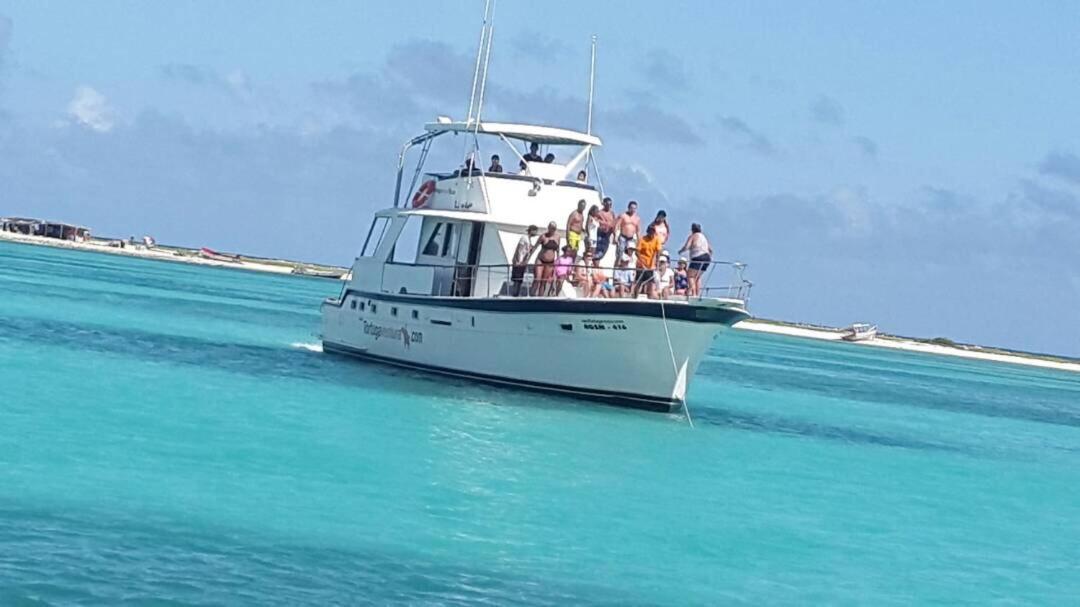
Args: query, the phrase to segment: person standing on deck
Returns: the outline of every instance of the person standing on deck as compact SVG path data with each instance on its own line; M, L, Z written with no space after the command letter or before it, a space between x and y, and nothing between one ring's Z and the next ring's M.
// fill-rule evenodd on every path
M589 209L586 216L585 227L585 245L586 257L591 258L595 258L595 250L599 236L599 207L592 205Z
M618 239L616 252L619 256L626 251L627 245L636 242L640 228L640 218L637 214L638 203L632 199L628 204L627 209L624 213L619 216L616 222L615 230L618 234Z
M555 274L555 269L554 265L558 257L559 239L557 232L557 226L556 222L550 222L545 233L540 235L534 247L540 249L534 269L533 297L550 296Z
M612 201L610 197L605 197L602 202L602 208L598 214L598 221L597 238L594 247L594 258L597 260L602 260L608 250L615 227L615 217L612 211Z
M566 227L566 237L567 243L574 251L576 255L580 255L583 241L584 221L584 213L587 202L583 199L577 203L577 208L568 217Z
M535 248L533 241L539 231L537 225L530 225L527 229L525 234L521 237L516 247L512 260L511 285L511 296L518 297L522 295L522 287L529 260Z
M643 289L649 297L653 297L654 278L657 260L662 247L660 240L656 233L655 226L651 225L647 229L646 235L640 239L637 248L637 256L639 271L632 296L637 297Z
M660 239L662 245L666 244L669 238L670 228L666 216L666 211L659 210L652 224L656 229L657 234Z
M694 222L691 226L691 232L683 246L679 249L680 253L686 252L689 256L688 277L688 296L701 296L703 276L708 269L712 258L713 250L708 240L703 233L700 224Z

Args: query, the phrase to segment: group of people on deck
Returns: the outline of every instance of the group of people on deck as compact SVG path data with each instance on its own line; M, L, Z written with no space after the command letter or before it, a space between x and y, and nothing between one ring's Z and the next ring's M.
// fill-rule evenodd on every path
M558 223L550 222L543 233L534 225L528 227L516 246L512 260L511 295L540 297L561 295L565 284L576 286L585 297L616 297L661 299L673 296L698 296L702 294L702 280L712 260L712 249L699 224L693 223L674 266L666 246L671 232L665 211L660 210L642 234L637 201L629 201L626 210L616 217L612 209L612 199L605 196L600 207L594 205L586 211L587 201L580 200L564 226L565 244L560 237ZM608 253L613 241L615 245L614 266L602 267L602 261ZM534 271L531 285L524 284L529 268Z

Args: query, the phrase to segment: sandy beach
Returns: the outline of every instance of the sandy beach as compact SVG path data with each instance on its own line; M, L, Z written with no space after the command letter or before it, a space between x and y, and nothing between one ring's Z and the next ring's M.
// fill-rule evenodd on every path
M977 346L966 345L948 346L894 336L880 334L870 341L845 342L856 348L861 346L887 348L930 354L1000 362L1076 372L1080 372L1080 363L1058 358L1013 352ZM823 327L810 327L753 319L738 323L735 328L743 330L786 335L796 337L832 341L842 341L843 330Z
M197 250L178 247L160 245L150 248L140 245L131 245L121 248L109 245L110 240L104 239L80 242L5 232L0 232L0 240L34 245L74 249L172 262L280 274L293 274L297 265L311 271L339 270L346 273L347 269L294 262L286 260L258 259L242 256L236 261L225 261L201 257ZM968 345L949 346L895 336L879 334L874 340L850 343L858 347L865 346L897 349L928 354L950 356L1016 364L1075 372L1080 372L1080 362L1050 357ZM842 329L793 324L762 319L750 319L737 324L737 329L829 341L841 341Z
M236 261L229 261L200 257L198 250L165 245L157 245L149 248L141 244L129 245L122 248L108 244L117 241L106 239L98 239L82 242L0 231L0 241L7 241L33 245L72 249L180 263L282 274L293 274L298 266L310 271L338 270L344 273L348 270L344 268L335 268L319 265L272 259L256 259L241 255Z

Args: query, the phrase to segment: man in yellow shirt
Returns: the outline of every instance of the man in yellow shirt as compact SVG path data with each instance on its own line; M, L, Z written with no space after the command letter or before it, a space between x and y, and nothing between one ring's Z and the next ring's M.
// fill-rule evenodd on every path
M640 240L637 246L637 256L639 272L634 288L632 296L637 297L640 293L642 287L646 287L647 295L653 283L654 270L656 266L656 259L663 244L657 234L654 226L650 225L647 229L646 235Z

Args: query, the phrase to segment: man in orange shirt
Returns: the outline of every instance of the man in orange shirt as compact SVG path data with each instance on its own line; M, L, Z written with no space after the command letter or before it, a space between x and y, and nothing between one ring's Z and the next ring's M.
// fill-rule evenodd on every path
M655 226L649 225L645 236L641 238L637 246L637 254L639 273L634 288L632 296L637 298L643 285L649 291L652 287L656 259L663 243L656 233Z

